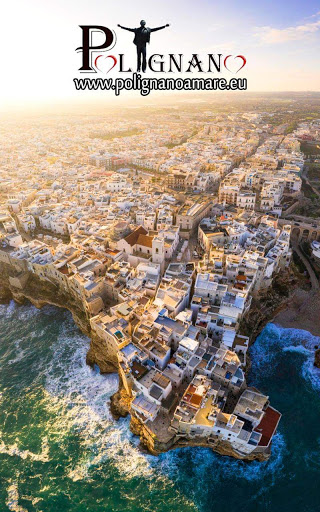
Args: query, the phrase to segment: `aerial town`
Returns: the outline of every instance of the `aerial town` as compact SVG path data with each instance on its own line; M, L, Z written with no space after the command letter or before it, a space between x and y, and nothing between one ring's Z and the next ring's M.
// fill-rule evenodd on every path
M102 372L119 371L119 391L111 406L131 415L131 427L153 454L179 446L208 446L220 453L247 460L268 458L281 415L272 405L267 394L247 384L246 375L249 365L250 336L242 330L243 320L250 315L251 302L271 287L275 277L289 267L292 257L291 232L300 225L287 217L296 207L301 191L305 157L301 149L301 140L320 139L320 119L297 122L293 128L272 122L274 113L251 110L231 113L214 113L204 109L200 116L187 109L174 108L143 117L115 115L111 125L103 116L84 119L62 116L52 121L22 122L13 128L1 126L0 171L0 251L1 283L18 302L23 296L38 306L49 303L69 308L91 340L87 361ZM320 226L312 219L310 235L314 232L311 249L320 262Z

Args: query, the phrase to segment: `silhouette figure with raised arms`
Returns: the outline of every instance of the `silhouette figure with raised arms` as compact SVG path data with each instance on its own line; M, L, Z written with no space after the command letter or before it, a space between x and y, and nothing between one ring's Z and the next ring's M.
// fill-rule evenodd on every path
M141 56L142 58L142 71L145 72L147 67L146 56L146 44L150 42L150 33L163 29L170 26L169 24L164 25L159 27L153 28L146 27L146 23L143 19L140 22L140 27L136 28L130 28L124 27L119 24L118 23L118 27L131 32L135 34L133 42L137 48L137 72L140 72L141 68Z

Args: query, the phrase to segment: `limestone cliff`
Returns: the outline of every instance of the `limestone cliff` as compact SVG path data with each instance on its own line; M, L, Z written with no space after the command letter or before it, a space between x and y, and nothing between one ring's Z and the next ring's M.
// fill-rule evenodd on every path
M0 302L5 303L13 300L19 304L24 304L28 301L36 307L41 308L48 304L67 309L70 311L77 326L84 334L90 338L90 347L87 356L87 362L91 367L95 364L99 366L101 373L112 373L117 371L117 360L109 355L105 345L101 339L91 330L89 317L83 306L81 300L67 293L51 282L42 280L37 276L29 272L27 280L22 289L12 285L9 278L15 276L15 270L5 263L0 263Z
M131 399L119 382L119 388L117 392L112 395L110 402L110 410L113 416L117 421L121 417L126 417L130 413L130 409Z
M241 322L239 332L243 335L250 337L250 344L254 342L257 337L268 322L272 321L277 314L285 307L298 284L298 279L294 272L289 268L280 273L275 277L271 286L257 297L253 298L250 309Z
M118 371L118 361L109 354L105 343L91 330L89 318L80 300L62 290L51 282L42 280L30 272L23 289L13 286L8 278L16 273L8 264L0 263L0 302L7 302L12 299L21 305L28 301L38 308L48 304L67 309L72 313L75 322L79 329L90 338L90 346L86 360L89 366L98 365L101 373L109 373ZM182 438L172 434L166 429L165 435L158 435L138 418L131 410L131 400L124 388L120 377L118 390L111 398L110 409L116 419L131 414L130 428L133 433L140 437L141 446L146 449L152 454L157 455L172 449L189 446L200 446L210 448L222 455L226 455L245 460L266 460L270 455L259 453L244 456L235 451L229 443L214 439L199 438L195 439ZM256 328L258 309L247 322L248 330L253 323ZM257 329L261 328L262 318L258 323Z
M90 346L86 358L86 363L92 367L96 364L99 368L101 373L114 373L118 371L118 362L116 358L110 355L104 342L91 330L90 337Z
M121 382L121 377L119 383L119 389L111 398L110 408L114 418L117 419L131 414L130 423L130 429L134 435L137 435L140 439L141 448L154 455L158 455L172 449L187 447L203 447L210 448L221 455L228 456L246 461L254 461L252 460L265 461L270 457L270 452L258 453L252 453L248 455L243 455L233 449L232 445L219 439L210 439L198 437L196 439L184 438L166 432L164 440L152 430L152 425L145 424L136 416L134 412L130 410L131 399L126 392Z
M158 455L169 450L185 447L201 447L210 448L218 454L228 456L246 461L251 461L255 460L262 461L266 460L270 457L270 453L252 453L248 455L243 455L233 449L232 445L219 439L210 439L199 437L192 439L188 437L183 438L173 435L164 442L155 435L150 428L144 424L133 414L131 414L130 428L134 435L139 436L141 445L150 453L154 455Z
M175 439L175 435L165 442L161 441L154 433L133 414L131 414L130 429L135 435L139 436L142 448L144 448L150 453L154 455L158 455L161 453L165 452L174 447Z

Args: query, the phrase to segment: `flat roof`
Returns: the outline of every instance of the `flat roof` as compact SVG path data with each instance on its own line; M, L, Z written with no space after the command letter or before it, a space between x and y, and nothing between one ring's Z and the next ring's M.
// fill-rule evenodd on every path
M258 426L254 430L257 432L263 434L259 442L259 446L268 446L268 445L276 430L278 424L281 417L281 414L270 406L268 406L262 419Z

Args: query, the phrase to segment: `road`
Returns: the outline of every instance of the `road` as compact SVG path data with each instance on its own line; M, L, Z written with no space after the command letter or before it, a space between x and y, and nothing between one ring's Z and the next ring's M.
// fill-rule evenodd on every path
M301 250L297 241L296 240L292 240L292 246L293 250L297 253L300 259L301 259L307 270L309 275L313 291L319 291L320 287L319 285L319 281L309 261L302 251Z

